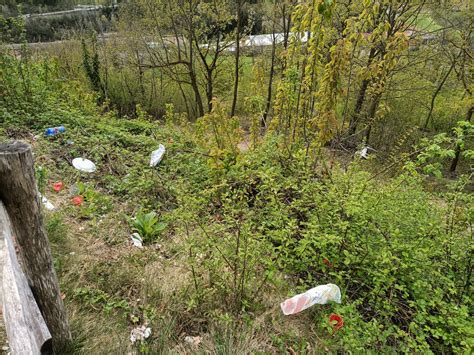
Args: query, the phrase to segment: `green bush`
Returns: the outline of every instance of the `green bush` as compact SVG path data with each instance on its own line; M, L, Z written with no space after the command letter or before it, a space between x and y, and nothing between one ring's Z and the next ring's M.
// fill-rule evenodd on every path
M403 174L382 183L364 171L357 161L346 171L337 168L323 175L304 168L304 159L295 157L290 161L283 159L273 141L269 140L266 144L242 157L216 180L209 179L193 205L182 203L194 214L209 216L205 224L207 232L190 239L203 248L199 252L215 255L198 264L212 274L218 274L222 289L211 280L208 287L213 288L227 301L234 290L231 277L225 278L226 263L232 264L241 253L235 233L243 229L251 238L249 262L252 270L248 289L258 289L260 280L278 282L273 276L278 269L290 276L299 291L325 283L337 283L343 291L343 305L335 308L351 324L331 342L342 349L395 349L420 352L460 352L472 348L472 327L469 323L472 287L470 281L472 251L470 227L473 219L473 195L464 192L468 180L462 178L445 195L433 195L423 190L423 178L410 163ZM259 299L247 297L247 308Z

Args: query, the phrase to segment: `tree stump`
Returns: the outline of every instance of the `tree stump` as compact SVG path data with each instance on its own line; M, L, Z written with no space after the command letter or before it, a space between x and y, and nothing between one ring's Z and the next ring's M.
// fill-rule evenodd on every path
M11 143L0 144L0 198L4 204L12 223L16 242L19 248L19 253L24 271L36 301L52 336L53 348L56 353L62 353L71 343L71 335L64 305L62 301L57 277L53 266L50 248L43 224L40 201L35 178L34 161L30 146L25 143L16 141Z

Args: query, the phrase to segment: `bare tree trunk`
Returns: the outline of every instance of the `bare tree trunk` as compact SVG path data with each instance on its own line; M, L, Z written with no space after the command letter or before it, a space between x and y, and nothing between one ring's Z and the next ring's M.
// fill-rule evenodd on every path
M454 59L450 67L438 85L433 95L431 100L429 112L427 117L423 128L427 129L429 123L434 109L435 103L435 101L439 93L444 85L455 65L455 61Z
M52 336L54 351L59 354L65 353L72 340L65 309L61 297L57 277L52 262L52 258L48 240L44 228L41 214L40 201L36 184L34 168L34 161L30 146L24 143L16 141L12 143L5 143L0 145L0 196L11 219L25 274L34 296Z
M241 14L242 0L236 0L237 10L237 18L236 41L235 64L235 74L233 94L233 98L231 110L230 115L231 117L235 115L236 106L238 97L239 74L240 68L239 69L240 49L240 44L241 22Z
M141 97L141 101L142 105L145 99L145 95L144 76L144 72L142 64L143 64L143 60L138 50L137 49L136 54L138 66L138 74L139 88Z
M209 68L207 71L206 79L207 79L206 89L206 93L208 106L208 112L211 112L213 107L212 105L213 103L213 80L212 76L213 74L213 70Z
M286 50L288 47L289 41L289 37L291 26L291 16L292 14L291 9L287 14L287 6L286 2L284 2L282 8L283 29L283 34L284 36L283 41L283 45ZM292 5L297 2L295 1L291 1L290 4Z
M275 19L273 20L272 31L273 38L272 45L271 60L271 64L269 76L269 80L267 90L267 94L266 105L265 110L262 116L261 125L261 127L266 127L267 122L267 118L270 110L272 95L272 89L274 73L275 57L276 53L276 49L275 26Z
M375 98L373 100L370 107L368 115L369 119L368 126L366 132L365 140L365 144L369 144L370 135L373 123L374 123L377 108L379 104L381 96L381 94L377 94Z
M460 158L461 150L461 146L459 145L457 145L455 153L455 157L453 159L449 170L451 174L455 172ZM467 113L466 117L466 121L470 122L472 118L474 107L471 106Z
M194 92L196 103L198 107L199 118L200 117L204 115L204 108L201 95L200 93L196 75L193 65L193 48L192 50L193 45L191 41L190 44L190 60L188 66L189 74L191 82L191 85Z
M189 62L187 63L191 85L195 96L195 99L198 109L199 118L204 115L204 108L202 99L199 88L198 81L195 69L194 62L194 30L192 18L190 19L189 26L187 29L187 36L188 34L187 42L189 45ZM194 16L194 11L192 10L192 1L189 1L190 11L192 16ZM179 47L179 37L180 36L176 35L178 47ZM176 28L174 33L177 33ZM199 44L196 42L196 47Z
M351 135L355 134L359 119L361 110L364 103L369 82L369 79L363 79L358 95L355 107L354 106L354 111L351 117L349 125L349 134ZM371 64L375 56L375 47L370 50L368 61L366 67L368 68Z

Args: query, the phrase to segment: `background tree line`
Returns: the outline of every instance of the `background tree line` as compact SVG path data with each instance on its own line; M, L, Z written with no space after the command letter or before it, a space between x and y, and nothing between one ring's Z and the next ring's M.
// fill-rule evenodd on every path
M316 132L335 148L346 149L364 143L388 152L395 147L403 150L432 132L449 132L459 120L470 119L472 100L472 6L467 2L410 1L322 2L315 6L312 2L280 1L165 1L144 0L122 3L117 27L121 40L91 44L100 54L101 94L123 113L134 116L136 105L159 118L163 114L166 102L172 102L177 112L185 112L191 120L212 111L215 97L229 106L229 116L237 114L251 127L254 116L259 116L259 126L267 129L273 119L273 126L291 140L299 141L300 129L309 146ZM254 34L268 34L270 42L251 46L246 42Z

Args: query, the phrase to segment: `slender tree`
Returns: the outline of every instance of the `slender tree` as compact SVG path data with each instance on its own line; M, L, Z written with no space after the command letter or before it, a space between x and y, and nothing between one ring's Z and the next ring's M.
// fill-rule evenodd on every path
M236 0L236 14L237 12L236 19L237 23L236 27L235 44L235 58L234 79L233 96L231 110L230 115L234 117L235 113L238 97L238 93L239 77L240 67L239 63L240 59L240 44L242 28L242 0Z

